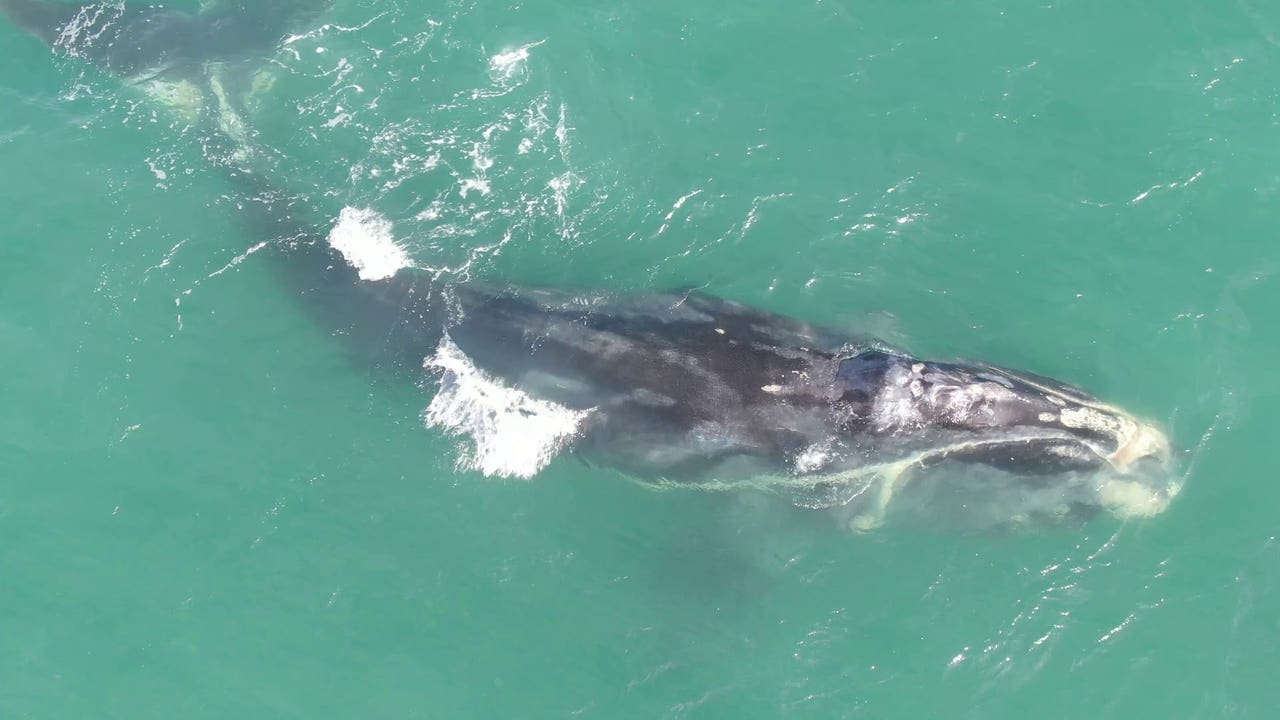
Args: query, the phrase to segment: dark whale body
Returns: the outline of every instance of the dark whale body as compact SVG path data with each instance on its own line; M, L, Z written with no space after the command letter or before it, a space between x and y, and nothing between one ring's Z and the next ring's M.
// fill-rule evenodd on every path
M242 217L253 218L256 236L288 240L276 251L279 268L301 297L344 337L377 354L381 362L414 374L446 345L456 348L487 378L519 392L585 414L571 444L577 454L646 481L699 487L764 486L783 488L806 505L858 504L866 510L860 521L874 525L908 476L961 466L997 483L1006 494L1054 490L1055 513L1063 501L1073 509L1111 507L1128 514L1158 512L1176 490L1161 472L1170 449L1161 431L1078 389L1047 378L987 364L925 361L869 337L815 325L696 291L623 294L473 283L444 285L411 268L384 280L366 281L305 220L307 208L264 188L256 176L239 174L236 181L255 202L242 205ZM437 370L444 391L457 379Z
M1177 489L1161 471L1170 449L1161 431L1081 391L1047 378L985 364L922 360L871 338L825 328L698 292L684 291L633 295L467 283L447 286L411 268L383 280L364 280L325 239L313 209L270 188L259 167L242 166L229 172L239 191L239 211L259 240L275 240L272 256L288 285L339 334L377 362L420 377L425 359L447 396L463 383L483 380L576 418L566 441L578 454L646 481L705 487L747 484L783 488L805 504L856 506L855 526L866 528L878 523L907 476L939 471L940 482L996 489L1019 504L1043 495L1050 510L1066 505L1115 509L1131 515L1160 512ZM66 49L125 76L226 60L276 42L290 24L329 3L312 0L225 2L196 15L155 7L0 0L0 12L53 47L74 40ZM462 357L471 375L431 358ZM114 12L104 25L93 13Z
M126 77L170 71L184 72L196 70L203 63L232 61L263 54L274 47L291 28L316 16L331 4L331 0L222 0L195 14L170 8L161 3L61 2L54 0L0 0L0 11L16 25L41 39L48 45L76 57L84 58L114 73Z

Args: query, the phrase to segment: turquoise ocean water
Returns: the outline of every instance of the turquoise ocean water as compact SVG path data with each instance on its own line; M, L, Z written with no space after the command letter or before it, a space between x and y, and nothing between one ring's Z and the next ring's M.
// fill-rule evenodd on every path
M1225 2L747 0L740 3L342 0L259 61L266 70L246 100L252 133L279 156L279 182L337 219L344 208L368 210L420 265L452 278L636 291L694 287L799 318L883 334L925 356L980 358L1073 381L1169 428L1187 484L1166 513L1146 520L1098 516L1076 526L975 533L893 525L862 535L762 494L651 491L564 454L530 483L457 469L466 441L423 426L432 387L365 371L338 337L285 290L238 213L238 199L185 118L141 91L0 23L0 718L1275 718L1280 711L1280 499L1275 468L1280 345L1280 6L1258 0Z

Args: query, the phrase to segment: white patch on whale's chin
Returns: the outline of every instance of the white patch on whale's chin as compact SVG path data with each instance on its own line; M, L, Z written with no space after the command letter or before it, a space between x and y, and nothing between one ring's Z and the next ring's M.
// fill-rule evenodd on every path
M137 85L148 98L173 113L185 122L193 124L197 122L206 99L202 89L194 82L188 79L171 80L162 78L150 78L142 81Z
M1180 486L1171 482L1164 488L1153 487L1149 484L1120 477L1107 479L1098 486L1099 501L1105 509L1120 518L1153 517L1165 511L1174 497L1181 491Z
M391 223L373 210L346 207L341 212L335 226L330 232L328 240L331 246L340 252L350 265L357 270L360 280L380 280L392 277L396 272L411 265L407 252L393 239Z
M435 354L426 360L425 366L442 371L438 392L422 415L427 425L444 429L452 435L468 435L474 445L459 458L458 466L492 476L528 479L544 468L577 434L591 410L578 411L550 402L534 398L519 390L505 385L480 370L446 335L440 343Z

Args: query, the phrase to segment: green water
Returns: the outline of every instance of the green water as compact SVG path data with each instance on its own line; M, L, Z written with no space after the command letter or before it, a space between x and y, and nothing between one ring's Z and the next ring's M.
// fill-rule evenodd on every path
M235 196L187 126L133 89L0 24L0 370L0 718L1027 718L1273 718L1280 709L1280 500L1275 470L1280 243L1280 9L1268 2L886 2L749 0L741 3L341 0L318 31L299 33L273 60L275 82L254 94L253 128L280 155L285 184L332 211L369 207L388 219L418 265L455 277L632 290L691 286L801 318L886 334L925 356L982 358L1070 380L1169 428L1187 485L1163 516L1012 533L955 533L893 527L852 535L825 516L747 493L652 492L565 454L528 484L455 470L460 441L421 424L432 389L369 374L350 361L348 348L282 288L235 211Z

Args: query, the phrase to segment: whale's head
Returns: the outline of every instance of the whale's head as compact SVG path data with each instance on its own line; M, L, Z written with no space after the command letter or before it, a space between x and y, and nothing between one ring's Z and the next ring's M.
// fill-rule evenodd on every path
M1047 378L989 365L931 362L873 347L845 357L837 365L835 385L846 426L852 435L875 439L868 446L886 454L882 460L905 462L930 472L938 483L995 484L1007 493L1052 492L1062 505L1107 509L1124 516L1156 514L1164 510L1178 489L1169 468L1170 442L1159 428L1075 388Z

